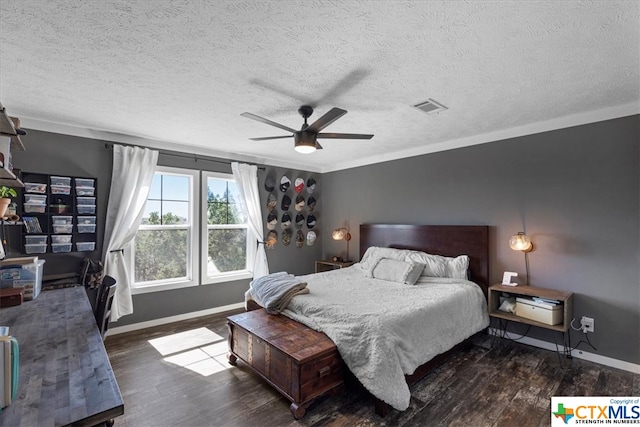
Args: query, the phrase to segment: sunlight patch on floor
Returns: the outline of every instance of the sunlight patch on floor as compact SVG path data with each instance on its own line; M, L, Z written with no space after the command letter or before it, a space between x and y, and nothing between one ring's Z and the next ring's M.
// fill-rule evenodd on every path
M163 337L149 340L149 342L161 355L165 356L171 354L217 342L225 339L207 328L203 327L187 331L173 334Z
M164 361L190 370L204 376L208 376L225 370L231 367L228 363L226 357L228 349L227 339L203 327L150 340L149 343L163 356L168 356L163 358Z

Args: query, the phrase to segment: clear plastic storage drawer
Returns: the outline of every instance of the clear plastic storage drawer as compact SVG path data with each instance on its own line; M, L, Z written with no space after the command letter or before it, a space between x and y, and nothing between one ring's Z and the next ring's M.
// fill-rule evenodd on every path
M94 251L95 249L95 242L79 242L77 243L76 244L76 250L79 252Z
M76 187L94 187L94 179L87 179L79 178L75 178L75 183Z
M42 204L25 203L24 206L24 212L27 213L44 213L46 209L46 205Z
M94 197L78 197L76 198L78 206L83 205L94 205L95 207L96 202L96 198Z
M25 238L25 243L28 245L46 245L48 236L46 235L26 235Z
M51 193L54 194L66 195L70 194L71 188L70 186L62 185L51 185Z
M78 214L95 214L96 206L94 205L79 205L78 204L77 209Z
M52 242L52 244L69 243L71 243L72 239L72 235L53 235L51 236Z
M27 193L34 193L45 194L47 190L47 184L41 183L30 183L24 182L26 194Z
M52 219L53 225L63 225L72 224L72 221L73 217L71 216L52 216Z
M72 233L72 227L74 227L70 224L58 225L53 224L55 225L52 225L53 231L56 234L68 234Z
M55 253L67 252L71 252L72 243L52 243L52 252Z
M96 228L96 224L78 224L77 227L78 233L95 233Z
M52 176L50 177L51 185L55 185L70 186L71 184L71 178L69 177Z
M96 224L96 216L78 216L77 219L77 223L80 224Z
M77 186L76 189L76 195L79 196L93 196L94 194L95 188L93 187L81 187Z
M25 244L25 251L27 254L46 253L47 244Z
M25 204L40 205L46 205L47 196L45 195L31 194L26 194L24 195L25 199Z

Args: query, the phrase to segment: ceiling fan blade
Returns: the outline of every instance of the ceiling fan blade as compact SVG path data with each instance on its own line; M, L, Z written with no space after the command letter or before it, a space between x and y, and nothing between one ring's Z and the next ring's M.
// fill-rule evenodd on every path
M275 127L294 133L297 132L297 131L284 125L277 123L267 119L248 112L243 112L241 116L255 120Z
M333 108L317 120L306 129L307 131L315 133L319 132L326 127L347 113L347 111L339 108Z
M319 138L342 139L370 139L375 135L371 134L360 134L340 133L321 133L317 134L318 139Z
M317 141L316 139L316 146L315 144L316 149L323 149L323 148Z
M283 136L265 137L249 138L250 140L257 141L271 140L278 139L289 138L293 135L286 135L288 136Z

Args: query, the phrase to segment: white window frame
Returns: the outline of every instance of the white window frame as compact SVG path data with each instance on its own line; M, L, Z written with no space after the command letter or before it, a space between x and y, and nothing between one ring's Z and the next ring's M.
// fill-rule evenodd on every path
M213 284L244 279L249 279L253 277L253 267L257 248L256 247L257 238L251 229L246 223L242 225L235 224L231 225L209 225L207 220L208 198L208 178L214 178L229 181L235 181L233 174L206 171L202 171L201 194L201 209L200 214L202 227L201 238L201 255L200 259L201 269L201 281L203 285ZM208 258L208 233L209 229L236 229L243 228L247 230L246 252L247 256L245 269L231 272L221 273L211 276L208 275L208 270L207 266ZM239 200L238 203L243 203Z
M185 224L180 224L160 226L156 225L151 226L141 225L139 230L177 229L185 229L188 231L187 242L187 276L180 278L175 278L157 281L136 283L134 282L131 287L131 291L133 295L196 286L199 284L198 269L197 263L199 262L198 250L200 226L199 208L198 210L199 198L200 176L199 171L190 169L168 167L164 166L158 166L156 172L164 175L189 176L190 188L189 219L189 223ZM134 239L125 252L125 256L128 262L128 267L133 274L135 266Z

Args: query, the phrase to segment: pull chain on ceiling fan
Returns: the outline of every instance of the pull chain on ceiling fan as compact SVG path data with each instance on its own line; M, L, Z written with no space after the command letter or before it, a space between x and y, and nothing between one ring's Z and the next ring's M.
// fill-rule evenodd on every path
M291 135L268 137L249 138L254 141L261 141L294 137L294 146L295 150L301 153L311 153L318 149L324 148L317 141L318 138L336 139L370 139L375 135L369 134L329 133L319 133L326 127L347 113L347 111L339 108L333 108L309 126L306 120L313 114L313 108L307 105L303 105L298 109L298 113L304 118L304 123L299 131L248 112L241 113L241 116L255 120L284 130L293 133Z

